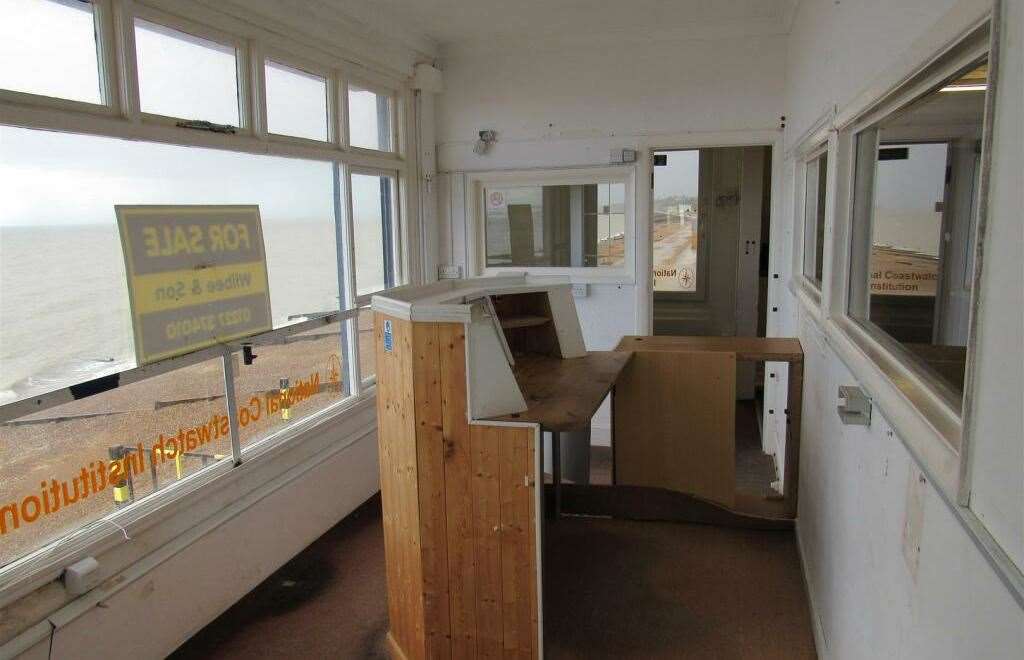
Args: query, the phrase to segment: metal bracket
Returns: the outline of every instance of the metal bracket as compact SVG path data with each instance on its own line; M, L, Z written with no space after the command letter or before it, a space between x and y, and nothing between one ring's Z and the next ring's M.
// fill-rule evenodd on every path
M837 410L841 420L844 424L870 426L872 405L869 397L858 386L839 386L838 391L839 403Z

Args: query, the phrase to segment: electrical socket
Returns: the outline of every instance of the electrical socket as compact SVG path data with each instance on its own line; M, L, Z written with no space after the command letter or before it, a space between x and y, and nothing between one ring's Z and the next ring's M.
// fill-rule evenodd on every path
M462 269L461 265L443 264L438 264L438 279L442 280L451 279L458 279L462 278Z

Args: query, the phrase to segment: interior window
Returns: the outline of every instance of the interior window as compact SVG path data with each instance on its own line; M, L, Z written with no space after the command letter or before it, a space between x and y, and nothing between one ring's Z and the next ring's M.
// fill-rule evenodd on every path
M135 19L135 36L138 67L140 104L142 112L193 120L204 120L217 124L239 126L238 86L236 54L234 46L223 44L140 19Z
M353 85L349 85L348 92L349 141L352 146L381 151L393 151L392 138L392 102L391 97Z
M827 188L826 182L828 157L827 151L807 162L805 175L804 236L804 275L820 288L822 280L825 216L825 207Z
M850 315L899 343L914 361L933 375L950 400L959 403L963 389L971 285L963 276L970 257L977 218L976 186L987 80L987 64L983 61L956 75L930 93L856 134L856 169Z
M517 266L568 267L622 267L625 257L625 184L620 182L567 185L489 186L484 189L486 260L487 267Z
M96 43L94 9L92 3L75 0L0 0L0 80L0 88L16 91L100 104L102 101Z
M266 98L268 131L275 134L299 137L322 141L328 141L328 125L327 80L323 77L287 66L268 59L265 64Z

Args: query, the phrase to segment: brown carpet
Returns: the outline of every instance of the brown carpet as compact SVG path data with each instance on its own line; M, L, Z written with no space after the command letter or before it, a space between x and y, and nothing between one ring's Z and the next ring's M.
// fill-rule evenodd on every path
M736 658L796 659L816 657L798 557L793 532L739 530L691 524L627 521L587 518L565 518L546 526L545 601L545 633L548 659L705 658L723 660Z
M813 641L793 533L753 531L697 525L567 517L546 525L545 632L548 658L603 658L712 658L719 660L738 658L814 658ZM171 658L386 658L382 643L387 621L380 502L376 496L342 521L182 646Z
M380 498L376 495L318 539L188 641L170 657L179 660L198 658L388 658L383 643L387 628L387 613Z

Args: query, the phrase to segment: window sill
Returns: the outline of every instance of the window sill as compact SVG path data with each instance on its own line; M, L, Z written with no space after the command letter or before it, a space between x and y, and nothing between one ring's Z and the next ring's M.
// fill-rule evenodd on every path
M60 578L65 567L85 557L95 556L101 563L99 582L106 580L177 538L187 534L201 522L225 513L227 507L242 500L245 496L267 486L304 461L322 454L343 449L347 444L337 446L338 437L363 437L367 427L375 426L375 390L371 389L358 396L342 401L244 448L242 463L236 466L225 460L168 487L163 496L145 500L92 523L0 569L0 608L5 606Z
M603 272L592 272L601 268L571 267L488 267L476 275L480 277L490 277L508 275L525 275L529 277L544 277L557 276L572 284L609 284L632 285L636 283L636 278L624 268L609 268Z
M896 357L852 319L844 316L827 319L822 325L830 344L900 438L926 471L938 489L955 502L959 487L960 455L955 448L959 446L962 432L962 422L959 414L921 377Z

